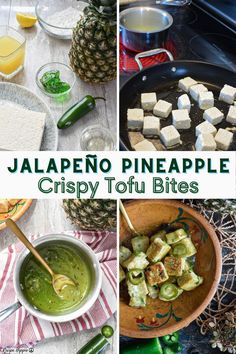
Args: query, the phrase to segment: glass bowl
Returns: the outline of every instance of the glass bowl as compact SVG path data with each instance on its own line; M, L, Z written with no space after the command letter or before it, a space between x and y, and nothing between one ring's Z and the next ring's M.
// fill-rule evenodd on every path
M80 146L82 151L111 151L115 150L115 145L113 137L109 129L106 128L100 125L93 125L84 129L82 132L80 140Z
M78 21L83 13L84 8L89 5L83 1L71 0L58 1L52 0L38 0L35 10L38 21L43 30L49 35L62 39L71 39L72 35L72 31Z
M65 64L57 62L52 62L44 65L40 67L36 74L36 81L37 85L42 92L49 97L58 99L59 98L64 98L68 96L72 89L74 85L76 78L75 74L74 73L70 67ZM68 90L61 93L50 93L46 91L40 80L44 74L45 73L49 71L57 71L57 69L60 73L60 77L61 81L68 83L70 87Z

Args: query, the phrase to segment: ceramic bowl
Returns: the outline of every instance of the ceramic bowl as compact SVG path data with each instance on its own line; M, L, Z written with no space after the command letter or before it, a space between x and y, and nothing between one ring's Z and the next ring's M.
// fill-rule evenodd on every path
M158 299L148 299L148 305L144 308L133 308L128 306L128 296L121 286L120 299L120 328L121 334L127 336L135 338L150 338L163 336L187 326L201 314L210 302L214 295L220 280L222 263L221 250L217 235L212 227L205 218L193 209L178 201L160 200L140 200L125 203L125 208L136 230L141 233L151 235L162 225L167 224L171 224L175 227L183 227L188 230L197 249L196 259L194 268L197 274L203 277L204 281L202 285L192 291L183 293L179 298L172 302L164 302ZM132 235L123 217L121 217L120 224L120 242L125 244L128 243Z

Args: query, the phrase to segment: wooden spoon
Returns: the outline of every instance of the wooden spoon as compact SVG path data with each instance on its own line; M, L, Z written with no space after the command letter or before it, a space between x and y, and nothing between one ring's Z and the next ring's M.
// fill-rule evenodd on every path
M52 278L52 284L55 292L59 297L64 298L63 294L63 290L69 285L71 286L75 286L75 284L72 279L71 279L65 275L57 274L54 273L47 263L41 256L31 243L12 219L8 218L6 221L6 224L17 237L29 250L34 256L45 268L50 274Z
M128 226L132 232L133 233L137 235L140 235L140 233L136 231L127 213L121 200L119 202L119 207L122 214L124 218L125 219Z

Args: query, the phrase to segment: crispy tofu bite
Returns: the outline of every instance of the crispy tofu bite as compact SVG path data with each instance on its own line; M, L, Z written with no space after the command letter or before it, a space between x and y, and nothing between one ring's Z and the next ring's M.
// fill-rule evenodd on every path
M133 238L132 238L131 242L133 249L134 252L146 252L149 246L149 237L147 236L143 236L139 235L141 236L137 236Z
M171 250L171 247L166 243L160 239L156 239L154 243L153 241L147 250L146 255L147 253L147 258L153 263L155 263L159 261L164 257L165 257L167 253Z
M164 282L169 278L163 263L162 262L158 262L158 263L152 265L148 267L145 273L148 283L148 284L152 286L163 283Z
M177 276L177 277L182 275L185 267L185 259L183 258L171 256L167 257L165 257L164 264L165 268L167 272L168 276Z
M124 264L122 263L127 260L132 254L132 253L128 248L124 246L120 246L119 251L119 256L120 264Z
M124 262L123 263L123 267L127 268L128 270L137 269L145 269L149 264L149 263L146 258L146 254L142 252L141 252L137 254L133 254Z
M190 238L186 238L173 245L173 250L172 252L175 257L190 257L197 253L197 251L193 243Z
M171 245L172 244L176 243L185 238L188 236L185 230L181 228L182 229L178 229L170 233L167 233L166 236L167 243Z
M127 281L128 291L130 298L130 300L129 305L132 307L144 307L146 306L146 302L148 291L147 286L145 280L136 285L132 284L128 279Z
M177 282L180 288L186 291L190 291L194 289L203 283L203 278L199 276L192 271L187 271L189 272L185 272L182 276L177 279Z
M159 231L153 235L152 235L150 239L152 241L150 242L154 242L159 239L160 239L164 241L166 241L165 234L166 236L166 232L165 230L161 230Z

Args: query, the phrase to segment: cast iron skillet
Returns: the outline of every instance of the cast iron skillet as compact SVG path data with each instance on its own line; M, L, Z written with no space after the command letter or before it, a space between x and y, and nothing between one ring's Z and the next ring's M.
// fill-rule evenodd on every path
M123 86L120 91L120 146L122 150L133 150L129 140L127 125L127 108L141 108L140 98L142 93L149 92L157 92L157 98L166 100L173 104L173 109L177 109L177 98L185 92L178 92L177 84L180 79L189 76L197 81L206 85L209 90L213 91L215 98L215 106L224 112L226 117L230 105L218 100L219 93L224 84L228 84L235 87L236 79L236 73L215 65L209 63L193 61L184 61L174 61L156 65L141 71L129 79ZM183 144L172 149L184 151L189 150L193 150L193 146L196 140L195 131L195 127L200 123L204 121L202 117L203 113L195 102L190 114L192 121L191 129L187 130L182 130L180 133ZM167 120L161 120L161 127L172 124L171 114ZM233 126L224 120L224 121L216 126L217 129ZM236 151L236 134L234 134L234 139L229 149L231 151Z

